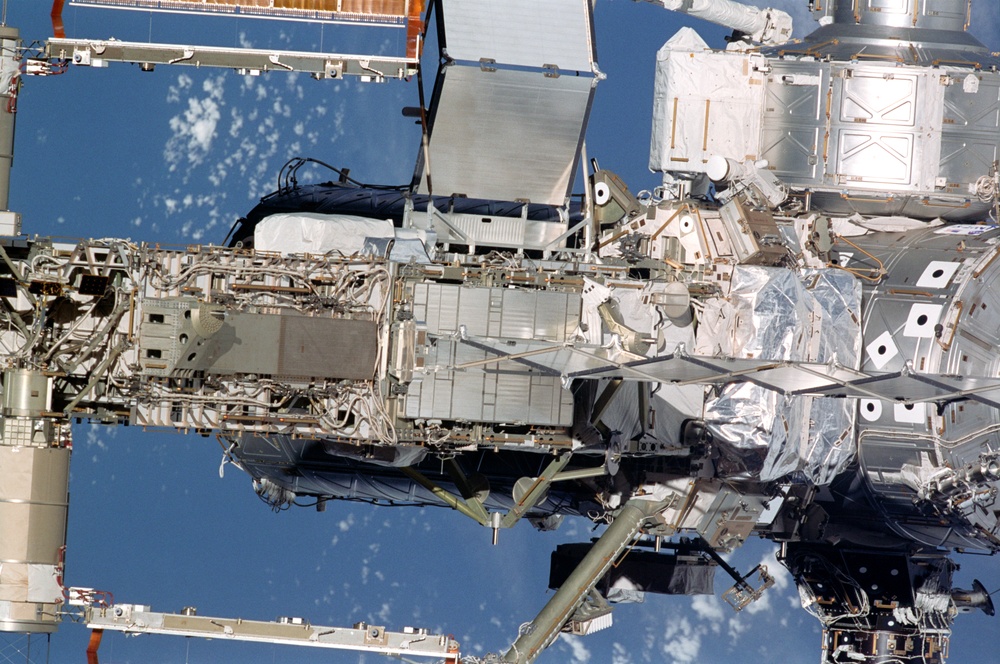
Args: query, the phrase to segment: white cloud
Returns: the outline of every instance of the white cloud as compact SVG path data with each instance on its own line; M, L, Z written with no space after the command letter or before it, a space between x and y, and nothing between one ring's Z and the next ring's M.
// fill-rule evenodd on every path
M718 625L724 620L725 616L723 609L722 603L715 595L697 595L692 598L691 606L695 613L703 620L712 622L714 631L718 632L719 629Z
M346 518L339 521L338 526L341 532L346 532L355 524L355 519L353 513L349 513Z
M773 549L761 557L760 563L766 567L769 573L775 580L774 589L778 591L785 591L793 585L793 578L785 566L778 561L777 556L778 549Z
M762 597L748 605L745 610L750 616L772 610L772 598L784 595L787 590L794 585L793 580L789 572L776 558L777 550L773 549L764 554L759 561L761 565L767 568L768 573L774 578L774 585L763 593Z
M114 437L116 429L111 428L101 424L91 423L87 431L86 438L86 443L88 448L95 447L102 451L106 451L108 447L106 443L102 438L100 434L104 433L109 435L110 437Z
M611 664L632 664L633 660L624 645L617 642L613 644L612 651L612 657Z
M169 120L169 125L172 135L164 149L164 157L170 172L174 172L183 162L189 168L197 166L202 163L211 150L213 141L217 133L217 126L221 117L224 89L224 75L204 80L202 88L207 95L201 98L192 96L187 99L187 109ZM180 101L180 91L192 88L190 78L182 75L176 88L171 86L168 101Z
M669 620L663 638L662 652L673 660L674 664L689 664L698 661L703 636L707 631L705 625L693 626L686 617L682 617L678 620Z
M136 179L138 206L142 214L142 230L145 235L157 234L162 225L187 242L219 240L210 230L230 227L234 220L246 213L252 204L275 189L279 165L293 156L312 156L328 160L330 145L347 136L351 113L359 105L368 106L357 97L358 86L345 81L316 82L292 73L277 72L267 75L234 77L232 73L190 71L179 74L170 86L166 98L171 109L163 151L166 176ZM346 150L351 166L360 172L359 159L371 172L373 161L386 161L391 166L398 166L398 156L390 142L374 154L349 141ZM406 86L399 84L397 96L400 104L406 96ZM246 47L250 40L242 33L237 39ZM374 166L375 179L379 179L379 163ZM315 170L304 181L316 176ZM330 94L338 98L331 104Z
M175 103L180 101L181 92L188 90L191 88L193 81L187 74L181 73L177 79L177 84L168 88L168 93L166 101L169 103Z
M229 130L229 135L234 138L237 138L244 125L243 117L237 108L233 108L230 110L231 120Z
M590 651L584 644L581 637L570 634L562 633L559 638L569 646L573 657L572 661L580 664L584 664L590 661L591 657Z
M389 621L391 610L390 603L383 603L379 611L376 616L380 622L385 623Z
M727 632L731 642L736 642L742 634L748 631L749 626L745 620L741 619L741 615L737 615L730 618L727 625Z

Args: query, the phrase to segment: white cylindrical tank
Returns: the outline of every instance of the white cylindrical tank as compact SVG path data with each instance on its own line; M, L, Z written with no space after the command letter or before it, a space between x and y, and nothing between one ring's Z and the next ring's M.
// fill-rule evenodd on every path
M63 601L62 570L68 509L69 449L64 447L41 447L0 444L0 531L0 632L46 633L56 631L59 620L58 611Z

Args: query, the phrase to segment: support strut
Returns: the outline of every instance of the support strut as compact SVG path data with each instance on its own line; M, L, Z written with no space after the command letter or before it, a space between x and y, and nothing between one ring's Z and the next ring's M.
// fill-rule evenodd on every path
M504 661L516 664L531 664L543 650L551 644L577 608L614 563L619 559L626 548L633 540L647 519L665 506L660 502L633 498L624 507L571 574L504 656Z

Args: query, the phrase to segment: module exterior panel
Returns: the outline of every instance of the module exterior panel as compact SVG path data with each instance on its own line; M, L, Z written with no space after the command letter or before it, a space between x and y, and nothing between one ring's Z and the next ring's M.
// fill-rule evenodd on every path
M820 140L824 133L826 93L829 87L829 67L822 62L774 62L773 71L766 81L763 113L760 157L766 160L780 178L793 178L813 185L822 183L822 165Z

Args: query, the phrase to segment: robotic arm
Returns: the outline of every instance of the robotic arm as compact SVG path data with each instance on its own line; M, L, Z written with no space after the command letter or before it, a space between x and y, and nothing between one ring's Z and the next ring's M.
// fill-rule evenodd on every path
M752 41L766 45L781 44L791 39L793 24L791 16L785 12L774 8L761 9L729 0L646 0L651 3L661 5L666 9L683 13L727 27L748 35Z

